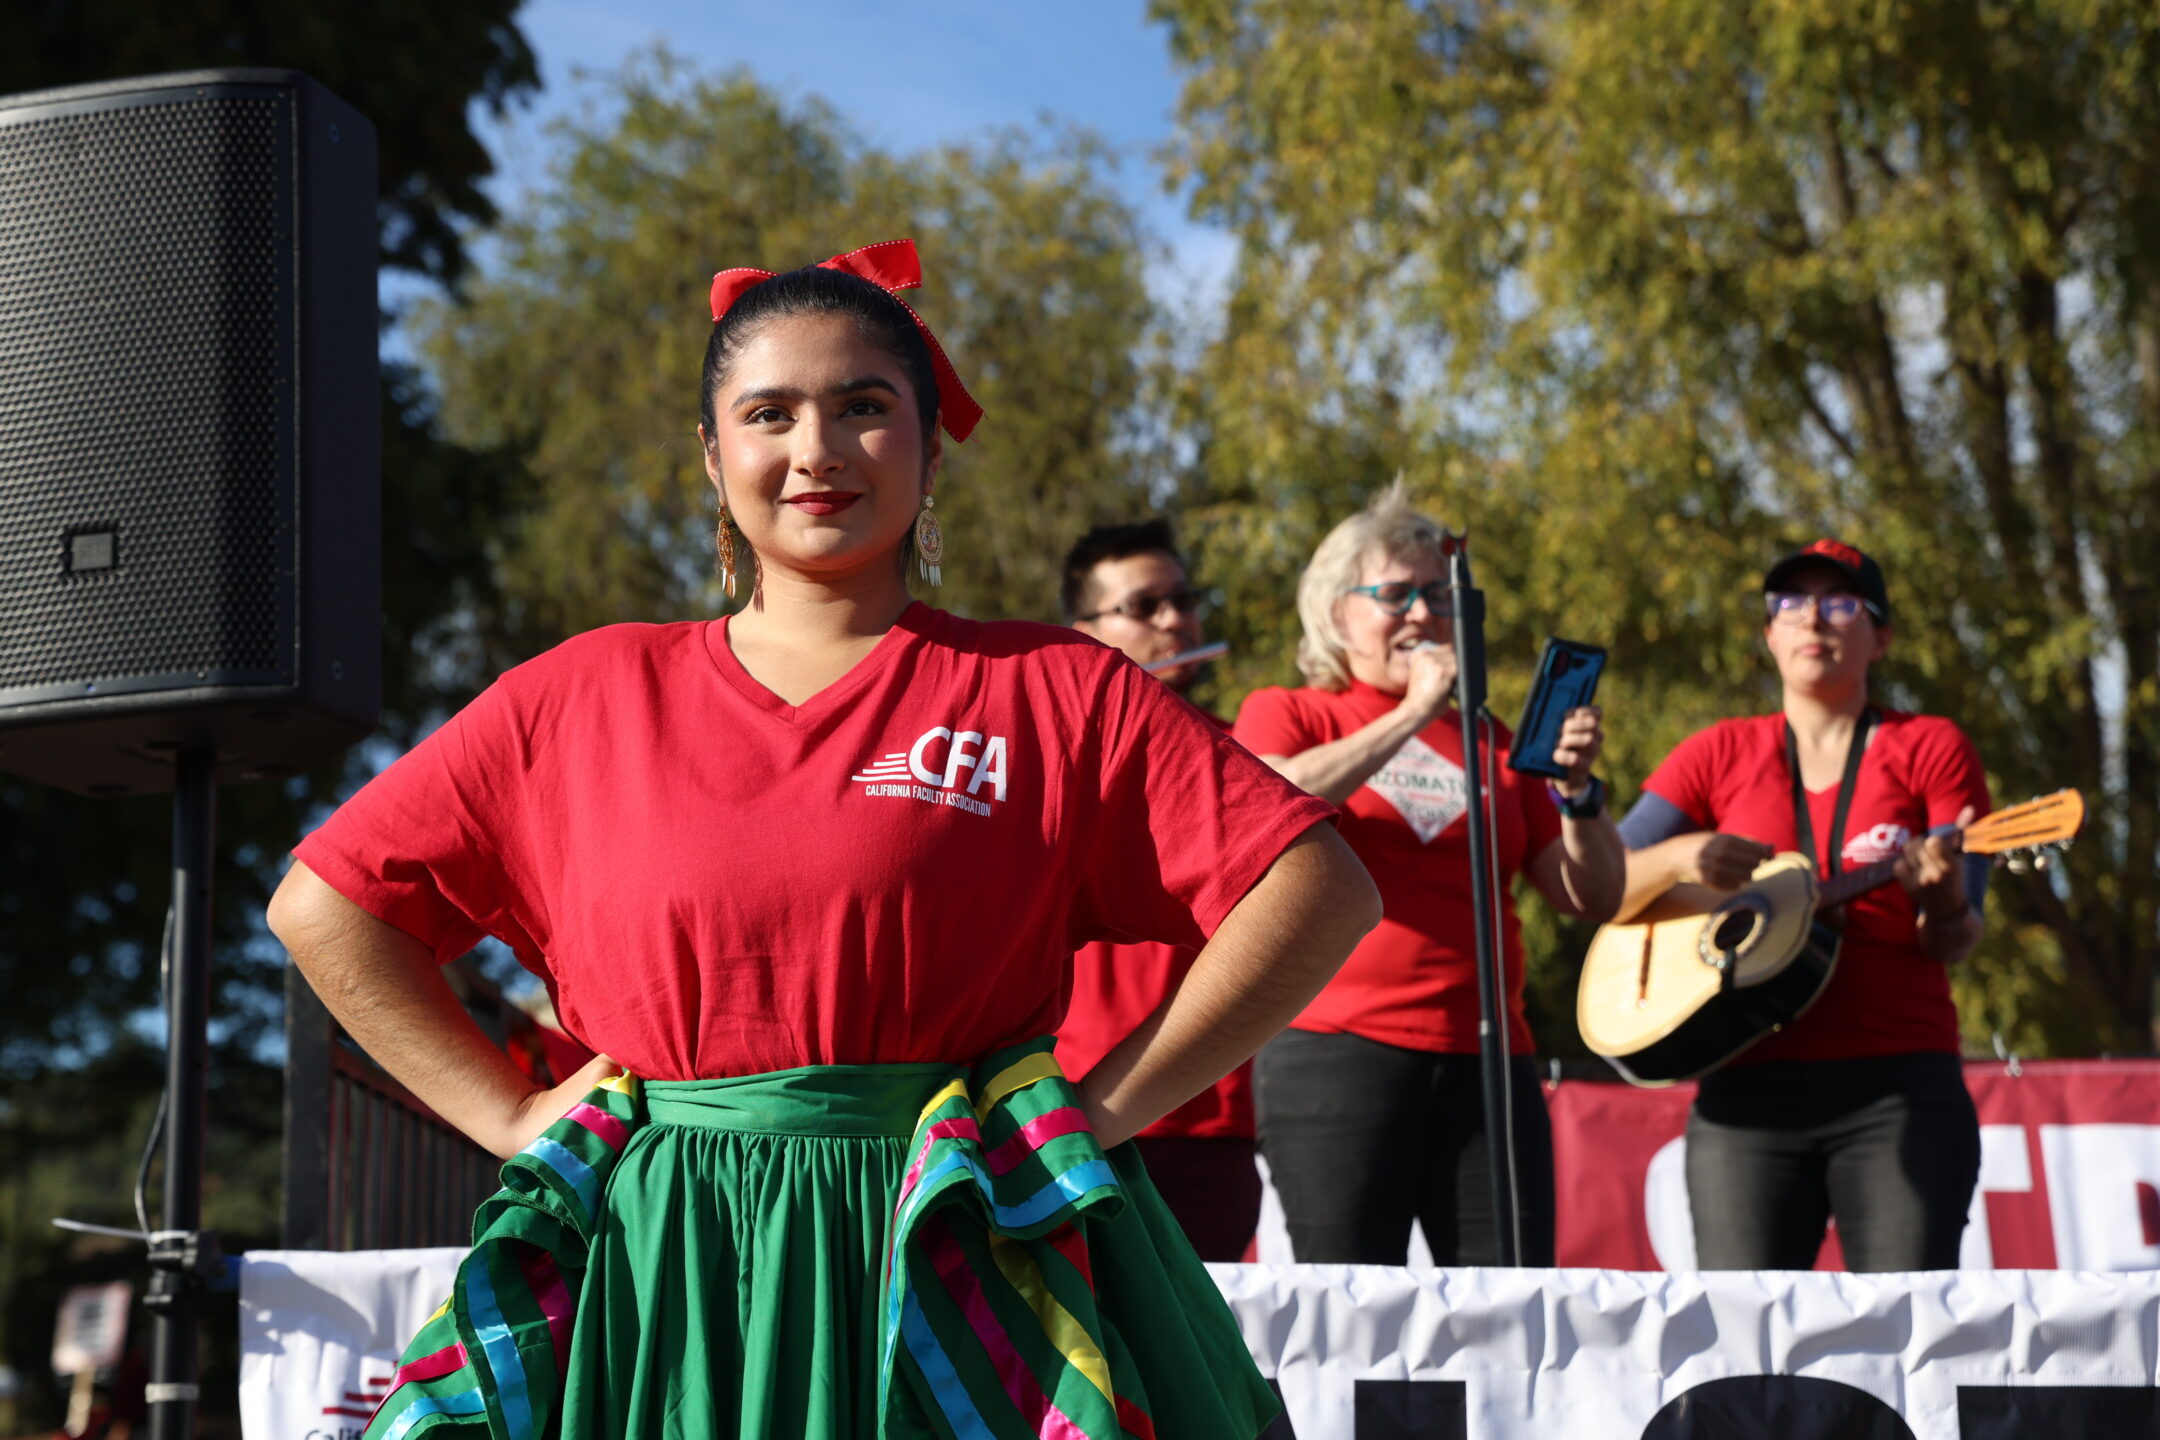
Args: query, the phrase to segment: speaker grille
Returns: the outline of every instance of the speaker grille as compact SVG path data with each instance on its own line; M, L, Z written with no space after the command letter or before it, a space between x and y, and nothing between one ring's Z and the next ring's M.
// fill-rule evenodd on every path
M130 106L38 115L0 126L0 536L0 704L211 683L290 683L295 663L293 303L292 102L289 95L170 91Z

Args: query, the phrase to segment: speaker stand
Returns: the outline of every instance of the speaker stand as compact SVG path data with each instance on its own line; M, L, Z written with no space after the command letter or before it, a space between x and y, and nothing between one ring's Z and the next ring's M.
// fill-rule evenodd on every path
M200 1230L207 1095L207 1043L216 816L215 751L205 748L180 752L173 815L173 946L166 988L168 1059L162 1228L150 1239L151 1284L145 1302L154 1318L151 1372L146 1392L150 1440L189 1440L199 1399L199 1328L203 1282L217 1278L224 1267L215 1237Z

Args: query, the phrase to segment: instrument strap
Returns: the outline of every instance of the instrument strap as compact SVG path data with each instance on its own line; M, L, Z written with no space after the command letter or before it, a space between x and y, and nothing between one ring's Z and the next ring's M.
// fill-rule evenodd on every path
M1859 718L1850 741L1831 826L1829 875L1835 878L1842 870L1842 843L1858 775L1871 730L1876 722L1876 712L1868 706ZM1808 797L1802 778L1796 735L1788 720L1785 725L1786 757L1792 793L1798 846L1819 872L1821 864L1816 847Z

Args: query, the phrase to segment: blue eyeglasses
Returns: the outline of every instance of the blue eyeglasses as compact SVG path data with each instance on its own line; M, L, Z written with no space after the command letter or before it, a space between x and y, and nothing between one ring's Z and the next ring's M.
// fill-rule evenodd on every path
M1818 595L1796 592L1767 592L1764 597L1766 618L1770 623L1805 624L1817 615L1832 627L1843 628L1855 623L1865 604L1860 597L1837 592Z
M1400 616L1406 614L1418 598L1422 597L1431 615L1440 618L1452 617L1452 603L1447 581L1433 581L1421 587L1408 582L1389 582L1350 588L1346 593L1365 596L1391 615Z

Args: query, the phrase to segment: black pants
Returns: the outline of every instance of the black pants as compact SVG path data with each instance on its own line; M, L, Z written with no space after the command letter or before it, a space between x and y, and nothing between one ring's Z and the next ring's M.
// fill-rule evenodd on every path
M1846 1262L1853 1272L1954 1269L1980 1163L1978 1119L1957 1058L1947 1054L1911 1054L1840 1061L1784 1062L1732 1067L1705 1078L1687 1126L1686 1176L1699 1264L1703 1269L1810 1269L1833 1215Z
M1135 1140L1149 1176L1203 1261L1242 1262L1255 1234L1262 1197L1253 1140L1227 1137L1143 1136Z
M1428 1054L1348 1035L1286 1030L1259 1053L1254 1070L1261 1147L1281 1199L1295 1258L1301 1263L1405 1263L1412 1219L1419 1221L1437 1265L1494 1263L1498 1259L1478 1055ZM1532 1059L1511 1062L1517 1192L1522 1221L1522 1264L1543 1266L1553 1263L1553 1174L1550 1124Z

